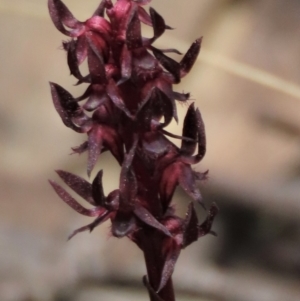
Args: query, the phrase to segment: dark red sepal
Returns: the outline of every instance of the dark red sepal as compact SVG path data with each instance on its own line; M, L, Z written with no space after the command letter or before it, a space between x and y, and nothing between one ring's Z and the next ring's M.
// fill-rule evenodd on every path
M197 58L200 51L202 39L202 37L198 39L191 45L191 46L183 58L180 63L180 76L181 78L185 76L190 71L194 64Z
M102 208L105 204L105 197L102 183L103 171L104 170L100 170L97 174L98 175L94 178L91 189L92 190L92 194L94 201L97 206L102 206Z
M96 206L96 204L94 200L91 191L92 193L92 185L84 179L78 176L68 172L61 170L57 170L56 172L65 183L80 196L92 205Z

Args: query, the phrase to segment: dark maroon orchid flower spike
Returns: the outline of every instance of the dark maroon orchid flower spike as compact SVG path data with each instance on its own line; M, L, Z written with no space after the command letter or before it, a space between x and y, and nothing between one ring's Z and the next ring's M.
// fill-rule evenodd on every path
M176 105L176 101L187 102L190 95L173 91L173 84L177 84L191 69L196 60L200 50L202 38L196 39L179 63L166 55L170 52L181 54L177 49L158 49L152 45L166 30L171 29L165 22L161 15L152 8L148 10L144 8L151 0L102 0L90 19L83 22L77 20L61 0L47 0L51 18L56 28L71 39L63 43L63 48L67 53L67 60L71 75L75 77L78 84L88 84L84 94L76 98L58 84L50 83L54 106L65 125L78 133L86 134L86 140L79 146L73 148L74 153L87 153L87 173L90 177L97 161L103 151L110 151L121 167L119 187L106 195L102 186L103 170L98 172L91 183L83 178L65 171L58 170L57 174L66 185L93 207L88 209L78 203L67 191L54 181L49 181L60 198L78 213L95 218L93 222L74 231L69 238L82 231L90 231L108 219L112 222L112 235L119 238L127 236L143 251L148 274L143 279L151 301L175 301L172 281L172 275L181 250L205 235L215 233L210 229L218 210L215 204L211 206L204 221L199 224L195 209L197 203L205 208L197 182L207 178L207 172L198 172L192 169L191 165L199 163L206 153L206 141L204 124L199 110L191 102L185 117L181 136L170 133L165 129L173 119L178 121ZM173 195L178 184L192 200L188 207L185 219L176 216L172 203ZM153 36L149 38L142 37L141 22L153 28ZM86 59L89 72L86 76L81 74L80 66ZM177 147L167 137L181 139L181 146Z

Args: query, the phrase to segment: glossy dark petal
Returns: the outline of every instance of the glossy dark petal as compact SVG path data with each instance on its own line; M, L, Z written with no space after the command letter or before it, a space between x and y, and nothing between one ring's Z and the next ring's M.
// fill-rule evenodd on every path
M81 154L86 151L88 150L88 141L85 141L85 142L78 146L70 148L74 151L73 152L72 154L78 153L76 154Z
M89 97L93 91L92 85L89 85L88 87L82 95L74 99L74 100L79 101L81 101Z
M99 206L103 206L105 202L105 197L103 188L102 183L103 172L104 171L100 170L97 175L94 179L92 185L92 195L95 203Z
M69 240L75 236L77 234L85 231L89 231L92 232L94 228L106 221L110 216L110 214L107 210L103 209L103 210L95 220L91 223L85 226L79 228L72 232L70 236L69 234L68 240Z
M143 283L147 289L149 294L150 300L153 301L164 301L155 291L151 286L148 281L147 277L145 275L143 278Z
M197 129L198 149L197 154L194 156L187 156L183 154L181 157L181 161L186 163L187 164L196 164L200 162L204 156L206 152L206 138L204 122L203 122L199 109L196 109Z
M199 226L198 231L198 237L200 237L205 236L205 235L210 233L214 235L216 235L215 232L211 231L212 224L214 220L214 219L217 214L219 210L216 204L214 203L213 203L209 210L208 216L207 217L205 221Z
M168 252L166 257L164 266L162 271L160 283L159 287L157 291L158 292L162 289L163 289L166 284L172 275L174 271L175 265L179 256L181 251L180 246L176 245L175 241L173 244L173 245Z
M54 83L50 83L52 97L55 108L60 116L64 124L77 132L83 133L88 131L91 127L90 118L86 116L73 97L70 93L60 86ZM78 126L81 122L83 125Z
M165 30L165 24L164 20L161 15L156 12L151 6L149 10L152 22L152 24L154 32L154 37L152 38L152 42L153 42L163 34Z
M79 213L87 216L94 217L99 215L99 213L103 211L103 208L99 208L87 209L85 208L81 205L64 189L59 185L53 181L49 180L49 181L51 185L54 189L60 198L68 205L73 209Z
M158 50L164 53L174 53L180 55L182 55L182 53L176 49L172 48L169 48L165 49L160 49Z
M180 76L183 77L190 71L194 64L197 58L200 51L202 39L202 37L198 39L191 45L191 46L183 58L180 63Z
M167 56L162 52L157 49L152 48L154 49L152 49L154 55L164 68L168 71L174 76L176 84L180 82L180 67L179 63Z
M76 44L77 44L75 40L71 40L67 45L67 58L68 64L70 71L71 75L72 75L79 80L83 80L83 77L79 69L78 64L77 56L76 51Z
M198 224L198 220L197 215L195 211L194 204L190 203L188 208L188 212L186 213L186 217L184 221L183 228L183 235L182 248L184 248L189 245L195 241L197 241L199 234Z
M190 97L190 93L182 93L174 92L173 90L173 96L176 100L184 102L188 100Z
M182 136L177 135L169 132L163 129L162 128L161 133L162 133L167 136L177 139L184 140L182 141L195 142L196 144L196 141L190 138Z
M102 133L103 135L101 126L94 126L94 128L89 132L88 141L88 156L87 173L89 177L91 173L93 169L101 152L102 146L103 144Z
M200 112L198 108L196 111L197 119L198 137L198 149L197 160L199 160L200 161L204 156L206 152L206 141L205 126Z
M126 33L126 44L129 50L130 50L142 47L143 46L142 42L141 31L141 26L139 18L137 9L133 9L131 13L130 19L128 25Z
M70 31L66 30L65 26L64 25L70 28L74 28L80 24L74 17L62 1L58 0L48 0L48 7L51 18L56 28L61 32L66 35L70 36Z
M138 218L140 220L146 224L160 231L166 235L167 236L172 237L172 236L168 229L157 220L145 207L141 206L137 206L134 210L134 213Z
M195 151L197 143L196 141L197 139L197 129L198 131L197 124L197 117L196 112L194 107L194 103L192 103L189 107L184 120L183 127L182 136L186 137L191 138L192 141L189 141L183 140L181 146L181 150L184 155L191 156Z
M88 202L93 205L96 205L92 195L92 185L84 179L78 176L68 172L61 170L57 170L56 172L65 183L73 190L84 199Z
M89 45L88 52L88 65L90 73L92 83L99 84L105 84L107 81L104 63L103 58L101 54L95 46L90 39L87 39Z
M75 85L76 85L76 86L81 84L84 83L91 83L91 78L90 74L85 75L87 76L83 76L83 78L79 80L78 81Z

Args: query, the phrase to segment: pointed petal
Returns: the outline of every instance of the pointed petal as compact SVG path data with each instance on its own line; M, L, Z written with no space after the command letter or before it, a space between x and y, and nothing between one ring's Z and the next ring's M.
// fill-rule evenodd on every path
M80 145L76 147L74 147L70 148L74 151L73 152L72 154L78 153L76 154L81 154L86 151L88 150L88 141L86 141Z
M162 52L157 49L152 48L154 49L152 49L154 55L164 68L168 71L173 75L175 79L175 83L179 83L180 81L180 67L179 63L167 56Z
M184 102L188 100L190 97L190 93L182 93L174 92L173 90L173 96L176 100Z
M195 142L196 144L196 141L190 138L182 136L177 135L169 132L163 129L162 131L161 129L161 133L162 133L167 136L177 139L184 140L182 141Z
M94 201L98 206L103 206L105 202L105 197L103 189L102 182L103 170L100 170L97 175L93 181L92 186L92 193Z
M89 132L88 141L88 157L87 172L88 176L90 176L93 169L101 152L103 142L102 137L102 130L101 126L94 126L94 128Z
M198 231L198 237L200 237L205 236L205 235L210 233L214 235L216 235L215 232L211 231L212 224L214 220L214 219L217 214L219 210L216 204L214 203L213 203L209 210L208 216L207 217L205 221L199 226Z
M129 50L130 50L142 47L143 46L142 42L141 31L141 26L139 18L137 9L133 9L131 13L130 19L127 27L126 36L126 43Z
M77 132L82 133L87 132L91 128L90 119L89 117L85 115L83 111L70 93L60 86L54 83L50 83L52 97L54 105L56 110L60 116L64 124Z
M196 111L197 119L198 137L198 149L197 160L199 160L198 162L203 158L206 152L206 143L205 126L202 118L201 114L198 108Z
M165 24L164 20L161 15L156 12L151 6L150 9L149 9L152 22L152 24L154 32L154 37L151 39L153 43L157 38L159 38L164 32L166 27Z
M78 62L77 58L76 49L77 41L73 40L71 40L67 45L67 60L69 68L71 75L72 75L79 80L83 80L83 77L80 71L78 66Z
M73 190L84 199L88 202L93 205L97 205L96 204L92 196L92 185L84 179L78 176L68 172L61 170L57 170L56 172L65 183Z
M74 99L76 101L81 101L89 97L93 91L93 86L91 85L89 85L87 89L85 91L81 96Z
M91 82L94 84L105 84L107 81L104 63L103 58L101 54L89 38L87 40L89 45L88 50L88 65L91 77Z
M182 55L182 53L176 49L172 48L169 48L165 49L156 49L163 53L174 53L180 55ZM152 50L154 47L152 46L148 47Z
M195 152L197 141L196 143L197 135L197 119L196 112L194 107L194 103L192 103L189 107L185 117L183 127L182 136L187 137L192 139L192 141L184 141L183 139L181 146L181 151L184 155L191 156Z
M110 98L115 105L117 107L123 111L129 118L133 118L132 114L129 111L126 107L126 106L121 96L121 93L118 87L115 83L113 79L112 78L109 82L109 83L107 86L107 93Z
M193 203L190 203L188 208L188 212L186 213L186 217L184 221L183 230L183 235L182 248L184 248L189 245L195 241L197 241L199 235L198 232L199 232L198 227L198 220Z
M200 162L204 156L206 152L206 139L204 122L203 121L199 110L197 107L196 111L197 127L198 148L198 150L197 155L193 156L189 156L184 154L181 157L181 161L187 164L196 164Z
M142 206L138 206L134 209L134 213L139 219L140 220L146 224L162 232L163 233L167 236L172 237L172 235L167 228L158 221L147 209Z
M77 234L85 231L89 231L92 232L94 228L106 221L110 216L110 213L106 210L104 209L100 216L96 218L93 222L87 225L77 229L70 234L72 235L69 235L68 240L69 240Z
M55 182L50 180L49 181L50 183L60 198L68 205L73 209L79 213L83 215L90 216L90 217L97 216L100 214L98 213L102 211L102 208L99 208L87 209L80 205L68 192Z
M191 46L183 58L180 63L180 77L183 77L190 71L194 64L197 58L200 51L202 39L202 37L198 39L191 45Z
M150 285L146 276L144 276L143 279L143 283L147 289L149 294L150 300L153 301L164 301L155 291Z
M172 275L174 271L175 265L180 254L180 250L181 252L180 246L179 246L174 243L173 242L173 246L172 246L167 254L164 266L162 271L160 283L159 287L157 291L158 293L164 287Z
M64 25L70 28L74 29L75 27L80 25L80 23L76 20L72 14L62 1L58 0L48 0L48 7L50 15L51 18L56 28L61 32L66 35L70 36L70 31L66 30L64 26Z

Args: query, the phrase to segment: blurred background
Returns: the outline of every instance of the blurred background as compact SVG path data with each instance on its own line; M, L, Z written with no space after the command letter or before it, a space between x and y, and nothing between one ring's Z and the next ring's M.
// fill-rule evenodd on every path
M300 300L300 73L300 0L153 0L151 4L175 30L169 31L155 43L159 47L175 47L184 53L196 37L204 36L203 47L193 70L181 83L177 91L191 92L192 98L200 109L206 125L208 148L205 158L195 169L199 171L209 170L210 179L200 186L207 205L217 201L220 211L213 228L219 237L206 236L182 252L174 274L174 283L180 301L295 301ZM0 141L1 145L0 168L0 301L86 301L107 300L118 301L149 300L140 282L145 270L142 254L129 240L109 237L109 222L89 233L83 233L66 242L68 235L75 229L90 222L89 218L81 217L60 201L48 184L47 179L57 179L54 169L63 169L85 176L86 156L69 156L70 148L83 142L85 137L65 128L53 107L48 82L55 81L77 96L84 87L74 87L75 80L69 76L65 54L61 49L61 40L66 39L54 27L48 15L46 0L0 0ZM105 193L117 188L119 167L106 152L100 159L98 168L104 168ZM98 4L99 0L64 0L68 7L81 20L88 19ZM184 214L189 200L179 188L175 200L179 213ZM180 134L182 123L170 125L170 131ZM181 122L187 107L179 106ZM205 213L199 209L199 219L204 219Z

